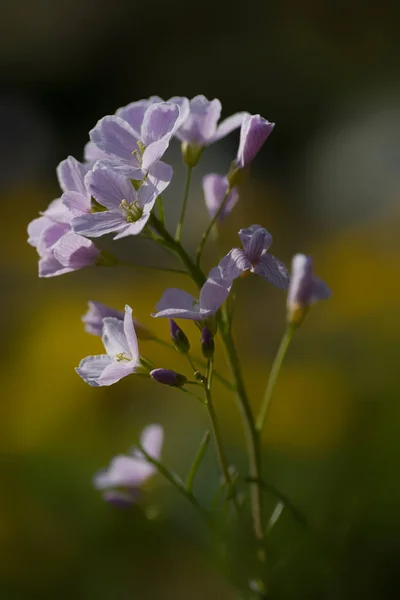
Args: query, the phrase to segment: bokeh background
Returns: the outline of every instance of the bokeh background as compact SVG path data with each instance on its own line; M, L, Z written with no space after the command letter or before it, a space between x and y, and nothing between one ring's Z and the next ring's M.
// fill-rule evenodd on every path
M312 529L306 531L285 511L269 537L269 575L272 599L398 598L400 547L400 408L398 366L399 318L400 60L400 4L389 1L257 1L245 4L204 0L200 3L68 0L3 0L0 25L0 176L2 219L0 266L1 271L0 536L0 597L5 600L44 599L104 600L234 598L233 587L207 552L202 528L191 509L157 476L145 496L149 520L140 508L121 513L104 504L91 485L92 474L118 452L127 451L144 425L158 421L166 427L165 462L184 476L208 421L201 406L184 394L132 377L109 389L91 389L73 372L81 357L101 351L100 340L84 333L80 319L90 298L121 308L128 302L140 320L168 340L167 322L152 322L150 314L166 286L191 287L182 276L151 275L131 269L92 269L54 279L38 280L36 251L26 244L26 225L59 194L54 167L70 153L80 159L90 130L99 118L132 101L154 94L220 97L224 116L241 109L261 114L277 124L241 191L241 203L221 229L221 243L226 250L237 244L237 229L257 222L265 225L274 236L273 252L288 263L296 250L314 255L316 270L334 290L333 299L312 309L294 341L276 391L264 440L264 478L287 494L307 516ZM284 294L250 276L241 282L234 327L254 408L258 407L271 362L284 327ZM207 219L200 184L202 175L210 171L225 172L236 151L238 136L234 134L205 153L196 171L184 239L191 251ZM242 431L233 398L217 386L217 405L230 458L245 472ZM129 239L116 245L119 255L144 264L174 264L150 245ZM184 172L177 143L167 155L177 174L166 198L169 224L173 224L180 204ZM218 466L211 450L195 485L202 502L209 503L218 484ZM146 342L141 351L159 365L186 371L179 356ZM211 267L216 255L210 242L205 261ZM196 329L187 326L194 347L198 346ZM272 511L275 499L266 494L266 509ZM218 356L218 368L226 374L223 358Z

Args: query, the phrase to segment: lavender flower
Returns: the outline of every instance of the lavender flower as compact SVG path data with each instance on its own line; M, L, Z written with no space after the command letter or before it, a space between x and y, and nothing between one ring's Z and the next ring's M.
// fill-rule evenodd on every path
M220 261L219 266L223 278L231 281L248 271L259 275L274 285L280 288L286 289L289 284L289 276L284 264L273 256L268 254L268 250L272 243L272 237L267 230L259 225L252 225L250 228L239 230L239 235L244 249L234 248Z
M151 104L145 111L141 125L140 136L127 121L119 116L107 116L101 119L90 133L90 139L98 148L107 154L110 158L99 160L100 164L117 171L125 176L135 180L141 180L145 177L151 166L160 159L167 149L171 138L179 122L180 108L176 103L162 103Z
M82 320L85 325L85 331L91 334L101 336L103 331L103 319L107 317L111 317L124 321L124 312L112 308L98 302L90 301L88 303L88 310L82 318ZM153 333L146 327L133 319L134 326L137 338L141 340L146 340L153 339L154 337Z
M203 190L206 204L210 217L213 218L224 199L229 186L229 182L227 177L216 174L209 174L203 177ZM239 199L239 194L237 188L234 187L229 194L219 218L220 221L231 212Z
M190 343L185 333L177 324L173 319L170 319L170 331L172 340L177 351L183 354L187 354L190 349Z
M143 182L138 191L136 191L129 180L124 176L107 168L101 167L101 160L86 177L86 186L97 202L109 210L81 215L73 219L72 224L74 232L90 237L97 237L114 232L118 232L114 239L118 239L130 235L138 235L146 225L157 198L170 182L172 171L168 166L160 162L154 165L146 181Z
M219 267L215 267L210 272L207 280L201 289L199 300L195 299L192 295L182 290L174 288L167 289L156 306L158 312L151 315L156 318L161 317L186 319L198 321L202 321L214 315L225 300L229 294L231 287L231 282L223 278Z
M187 379L185 375L181 374L169 369L161 368L157 368L150 371L150 375L153 379L159 383L167 385L173 387L182 387L186 383Z
M54 245L53 250L54 257L62 266L68 268L71 272L85 267L91 266L97 263L101 264L101 254L93 242L90 240L73 232L68 232Z
M293 257L292 264L292 273L287 300L288 322L295 324L300 324L307 312L309 306L319 300L327 299L331 296L331 292L325 283L321 280L313 275L313 269L311 257L301 254L297 254Z
M106 355L89 356L83 359L80 364L76 369L77 372L85 382L94 387L112 385L124 377L136 371L139 365L140 359L136 335L132 319L132 309L126 304L125 311L124 321L111 317L107 317L103 319L103 331L102 340L107 353Z
M130 455L117 455L111 462L108 468L97 473L94 478L93 483L96 488L104 492L104 499L120 507L125 507L138 501L142 487L156 472L156 468L150 463L146 459L141 451L137 448L133 448ZM140 438L141 445L146 453L157 461L160 460L164 434L162 427L156 424L145 427Z
M240 139L238 151L235 163L236 167L243 168L250 164L266 140L272 132L275 124L268 121L259 115L251 115L246 113L241 124Z
M130 125L137 135L139 140L141 136L141 130L145 114L148 108L154 104L165 102L160 97L156 96L153 96L148 99L144 99L133 102L124 107L119 108L116 112L116 116L120 117L126 121ZM184 97L173 97L167 100L167 104L176 104L179 106L180 110L179 116L175 126L177 128L185 121L189 114L189 100Z

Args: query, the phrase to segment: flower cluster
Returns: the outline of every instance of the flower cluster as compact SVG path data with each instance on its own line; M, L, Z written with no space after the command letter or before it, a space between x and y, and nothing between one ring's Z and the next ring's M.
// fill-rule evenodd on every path
M87 332L101 337L106 353L84 358L75 370L83 381L94 387L110 386L133 373L193 395L191 389L202 389L214 433L227 497L237 511L241 508L221 439L212 397L212 378L218 376L223 384L237 394L247 433L250 473L255 482L261 482L259 437L278 370L273 368L273 382L267 388L259 419L253 416L241 374L231 331L230 306L234 300L230 294L235 281L249 274L257 275L281 290L287 290L287 329L284 346L286 351L288 339L303 320L311 303L330 296L328 287L313 275L311 258L299 253L293 258L291 277L283 262L271 254L272 235L260 224L249 225L238 232L241 247L233 248L205 275L201 267L202 252L211 232L217 228L220 220L227 217L239 200L241 172L248 168L273 130L275 125L259 115L240 112L220 121L221 105L218 99L174 97L166 101L156 96L132 103L101 119L90 132L90 140L85 146L83 163L70 156L59 164L57 172L61 193L28 227L28 242L37 249L39 256L39 277L52 277L90 266L119 264L116 257L97 248L93 240L112 233L115 240L132 235L143 235L160 244L181 260L185 271L199 288L197 298L184 289L172 288L165 290L151 317L170 319L171 346L186 357L192 374L192 379L171 369L155 365L140 354L138 339L166 343L155 336L151 330L133 319L131 306L126 305L124 312L90 301L88 311L82 318ZM141 486L158 470L194 505L199 506L190 488L206 445L199 452L186 485L159 463L164 433L160 425L152 425L144 430L139 445L130 456L116 456L108 469L96 475L94 484L110 502L124 506L141 501ZM199 243L196 259L190 257L180 242L189 190L191 172L208 146L219 141L236 129L240 129L240 140L236 156L225 174L210 173L203 178L203 189L210 222ZM188 174L181 214L175 237L165 228L162 196L172 180L173 168L163 160L174 139L180 142ZM215 338L219 334L232 369L232 381L225 380L214 370ZM267 529L262 520L261 484L257 483L257 493L251 495L255 537L262 545ZM191 357L189 338L175 319L195 322L201 333L202 358ZM279 362L284 357L278 352Z

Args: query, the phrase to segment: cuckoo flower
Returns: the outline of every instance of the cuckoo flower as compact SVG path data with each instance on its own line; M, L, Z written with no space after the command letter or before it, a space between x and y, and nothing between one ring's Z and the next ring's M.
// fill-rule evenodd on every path
M220 206L223 201L228 190L229 184L227 177L216 174L209 174L203 177L203 190L207 209L211 218L216 214ZM220 221L229 214L236 204L239 198L239 194L237 188L233 187L229 192L229 194L219 218Z
M112 169L134 180L141 180L145 177L151 166L159 160L168 148L170 139L179 123L180 109L176 103L169 103L161 102L149 106L144 114L139 135L127 121L120 116L107 116L101 119L90 133L90 140L100 149L110 157L99 161L102 165Z
M268 121L259 115L251 115L246 113L241 124L240 139L238 151L235 163L236 168L243 168L249 165L255 157L270 134L271 134L275 124Z
M168 165L160 162L152 166L151 173L136 192L129 180L122 175L107 168L101 167L100 161L86 178L87 187L94 198L108 210L82 215L73 219L72 224L74 232L90 237L99 237L108 233L117 232L115 239L138 234L143 230L150 216L151 211L159 195L168 185L173 172Z
M252 225L250 228L239 230L239 236L244 249L234 248L219 262L219 267L223 278L231 281L247 272L251 272L259 275L274 285L280 288L286 289L289 284L289 275L283 263L267 252L272 243L272 237L267 230L259 225Z
M107 317L113 317L122 321L124 320L124 313L120 311L107 306L99 302L89 301L88 304L88 310L82 318L83 324L84 322L86 332L95 335L101 336L103 331L103 319ZM146 327L142 325L134 319L133 320L135 331L138 339L143 340L153 339L154 337L153 333Z
M139 498L141 489L145 482L155 474L156 470L155 466L148 462L142 452L137 448L132 448L130 455L119 455L113 458L108 468L97 473L94 478L93 483L96 488L104 491L104 499L112 503L124 507L136 502ZM143 431L140 438L140 444L148 455L158 461L160 460L164 434L161 425L154 424L146 427Z
M219 267L215 267L210 272L207 280L201 289L199 300L195 299L192 295L182 290L174 288L167 289L156 306L158 312L152 315L154 317L166 317L172 319L176 318L187 319L197 321L202 321L214 315L227 297L231 288L231 282L224 279L221 274Z
M124 321L111 317L107 317L103 319L103 329L102 340L107 353L106 355L89 356L83 359L80 364L76 369L77 372L85 382L92 386L107 386L115 383L124 377L133 373L138 369L140 359L137 341L137 337L135 332L132 317L132 309L127 305L125 309Z
M291 278L287 300L288 322L295 324L300 324L304 317L310 305L317 301L329 298L331 296L331 292L325 283L321 280L313 275L313 269L311 257L301 254L297 254L293 257L292 264L292 269Z
M159 96L153 96L148 99L144 99L133 102L124 107L119 108L116 112L116 116L120 117L126 121L130 125L137 135L138 139L140 139L142 126L147 109L154 104L162 103L164 102ZM184 97L173 97L167 100L167 104L177 104L180 109L180 114L175 126L176 129L185 121L189 114L189 100Z

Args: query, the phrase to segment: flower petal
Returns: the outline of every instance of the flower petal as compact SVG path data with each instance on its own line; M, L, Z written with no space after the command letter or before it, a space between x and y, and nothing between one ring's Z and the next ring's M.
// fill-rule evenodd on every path
M112 460L109 468L96 474L94 481L94 486L98 489L104 489L116 487L139 488L156 470L154 466L147 462L142 458L136 458L129 456L119 455Z
M228 117L221 122L218 126L216 131L214 135L208 143L213 143L220 140L228 135L233 131L241 126L243 121L245 117L248 113L244 112L238 112Z
M106 116L98 121L97 125L90 131L90 139L96 146L108 154L125 160L132 163L134 166L138 166L137 162L132 152L138 149L137 144L138 138L131 126L126 121L119 117L115 116Z
M87 196L87 192L84 183L85 176L90 166L79 162L73 156L68 156L68 158L59 163L57 170L57 174L60 186L64 192L72 191L80 193Z
M203 190L206 204L210 217L213 218L224 199L229 184L227 177L216 174L209 174L203 177ZM239 195L237 188L233 188L229 194L227 200L219 218L221 220L230 213L238 201Z
M193 98L190 102L190 111L189 115L177 133L177 137L183 141L200 146L204 146L211 141L217 130L217 123L220 117L221 109L221 102L217 99L210 101L202 95Z
M89 237L99 237L106 234L118 231L127 227L128 224L124 216L120 210L116 211L107 211L103 212L86 214L74 218L72 222L72 227L74 232Z
M107 153L102 150L95 145L92 141L88 141L84 148L84 157L85 161L90 162L92 163L96 161L108 157Z
M54 257L64 266L76 270L93 265L100 255L100 252L92 241L73 232L68 232L60 239L54 247Z
M176 129L178 129L186 120L190 112L190 103L188 99L189 98L176 96L175 97L169 98L167 102L176 104L180 107L180 112L178 120L176 124Z
M164 138L170 138L174 131L180 115L180 107L176 104L166 102L162 102L149 106L145 113L141 129L141 140L144 145L147 146Z
M131 359L130 350L124 328L124 322L119 319L112 317L105 317L103 320L103 324L102 341L106 351L109 356L112 357L122 354L127 358ZM129 361L120 361L124 363Z
M161 98L155 96L149 99L144 99L131 103L124 107L119 108L116 112L116 116L117 116L125 120L132 128L137 136L139 140L141 136L141 129L145 113L149 106L157 102L162 102Z
M142 433L140 437L140 442L144 450L154 459L159 460L161 456L162 444L163 446L164 432L162 426L157 424L152 424L143 429Z
M326 283L317 277L314 276L312 286L311 303L330 298L332 296L332 292L326 284Z
M91 209L91 205L90 194L83 195L79 192L69 191L71 192L65 192L62 196L62 202L68 209L73 216L77 216L83 213L88 213Z
M153 164L152 164L148 172L147 181L153 184L157 191L157 195L160 195L167 188L171 181L173 174L173 170L171 166L161 161L159 161Z
M114 171L128 178L135 180L141 181L146 175L139 164L138 160L133 154L130 160L114 158L110 158L99 160L95 165L96 167L110 169L108 170Z
M238 248L234 248L221 260L218 266L220 270L221 276L223 279L232 281L241 275L246 271L252 268L252 266L246 255L244 251Z
M93 197L103 206L111 210L118 210L123 199L129 204L136 200L136 195L133 187L130 181L126 177L107 168L102 167L98 162L95 167L87 176L85 180L88 189Z
M185 291L175 288L169 288L164 293L162 297L156 306L158 312L151 315L156 318L160 317L181 318L186 319L197 320L201 319L199 302L190 294Z
M59 263L59 261L54 257L53 252L49 252L39 259L39 277L46 277L44 278L65 274L73 271L73 268L65 267Z
M101 336L103 327L103 319L106 317L113 317L123 321L124 313L98 302L92 301L88 301L88 311L82 316L82 320L85 326L85 331L91 334Z
M136 364L139 362L140 355L139 354L138 343L136 334L133 322L132 313L132 308L128 305L125 306L124 325L124 332L128 347L130 356L133 362Z
M251 115L247 113L244 118L241 129L239 146L236 160L236 164L241 168L248 166L254 158L266 140L272 132L275 124L268 121L259 115Z
M100 376L98 382L100 386L107 386L112 385L120 380L125 377L135 372L135 364L131 361L124 361L118 362L114 361L110 364L109 364Z
M100 385L99 382L99 378L107 366L113 362L113 359L107 355L98 355L94 356L89 356L83 359L75 370L85 382L92 386L96 387Z
M200 292L200 305L203 318L215 314L228 296L231 288L231 280L224 279L220 277L220 269L217 267L210 271L207 281L203 286Z
M253 267L252 271L265 279L274 285L282 289L287 289L289 286L290 277L284 263L279 260L265 251L259 260L257 264Z
M238 234L243 246L244 251L248 259L253 263L259 259L263 250L268 250L272 243L272 236L267 230L259 225L253 225L250 227L245 229L241 229Z

